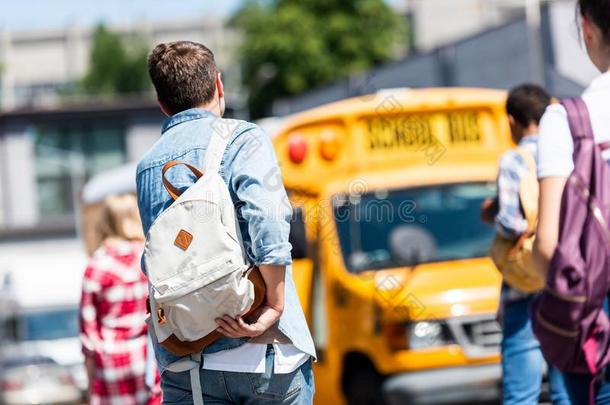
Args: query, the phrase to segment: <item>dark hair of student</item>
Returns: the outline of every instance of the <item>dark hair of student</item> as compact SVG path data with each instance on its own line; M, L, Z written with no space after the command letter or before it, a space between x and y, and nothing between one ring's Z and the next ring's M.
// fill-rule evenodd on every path
M580 15L585 16L595 24L603 33L607 43L610 44L610 0L579 0L577 5Z
M506 103L506 112L514 118L517 123L524 127L528 127L532 123L538 125L547 107L551 102L551 96L540 86L532 84L523 84L512 89L509 93Z

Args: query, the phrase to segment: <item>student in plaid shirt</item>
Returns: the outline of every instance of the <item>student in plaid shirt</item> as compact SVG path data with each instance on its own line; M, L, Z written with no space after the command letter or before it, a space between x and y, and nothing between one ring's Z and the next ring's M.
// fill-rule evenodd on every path
M90 404L113 405L160 404L161 397L158 373L155 387L148 387L145 381L147 345L146 306L148 287L146 278L140 269L140 260L143 249L143 239L136 201L134 195L110 196L105 200L104 213L98 227L102 244L92 256L84 275L80 313L81 341L89 379Z
M544 360L538 342L533 334L529 317L528 308L533 296L514 289L503 283L499 310L503 328L502 355L503 383L503 404L508 405L538 404L540 393ZM482 219L495 225L496 231L502 236L516 241L529 227L522 210L519 193L522 179L529 169L525 160L516 150L509 150L500 159L497 182L498 192L496 199L486 201L482 208ZM510 91L506 105L513 141L530 154L537 160L538 138L538 124L551 99L544 89L534 85L522 85ZM569 404L562 377L557 370L550 368L549 377L551 384L551 399L554 404Z

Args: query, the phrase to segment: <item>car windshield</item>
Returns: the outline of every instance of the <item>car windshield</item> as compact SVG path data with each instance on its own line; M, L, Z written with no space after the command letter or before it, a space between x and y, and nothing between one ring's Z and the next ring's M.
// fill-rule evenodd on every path
M374 192L359 194L339 195L334 197L333 206L341 248L345 262L349 271L356 272L405 266L414 266L421 263L437 262L486 256L494 234L494 228L480 221L480 206L484 199L495 195L495 185L491 183L462 183L430 186L396 190L378 190Z
M23 313L20 328L23 334L22 338L25 340L49 340L73 337L78 336L79 329L78 324L78 310L75 308L57 310Z

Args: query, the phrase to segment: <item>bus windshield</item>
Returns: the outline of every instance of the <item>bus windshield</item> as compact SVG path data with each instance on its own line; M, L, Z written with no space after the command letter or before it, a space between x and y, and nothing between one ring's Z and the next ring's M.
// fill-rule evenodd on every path
M378 190L361 194L335 195L333 202L333 209L343 256L348 270L355 273L363 271L415 265L425 263L455 260L486 256L494 234L494 228L480 220L480 206L484 199L495 195L495 185L491 183L459 183L395 190Z

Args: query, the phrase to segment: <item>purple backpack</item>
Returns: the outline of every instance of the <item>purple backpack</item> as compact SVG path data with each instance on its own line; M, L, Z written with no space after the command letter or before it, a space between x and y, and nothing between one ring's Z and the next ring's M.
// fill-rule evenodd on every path
M574 145L574 170L568 179L562 196L558 245L550 264L545 288L532 305L532 322L534 332L540 342L545 358L561 371L597 375L610 361L610 321L603 307L610 288L610 232L608 225L610 218L610 166L602 157L602 146L595 143L588 111L582 99L576 98L561 101L567 112Z

